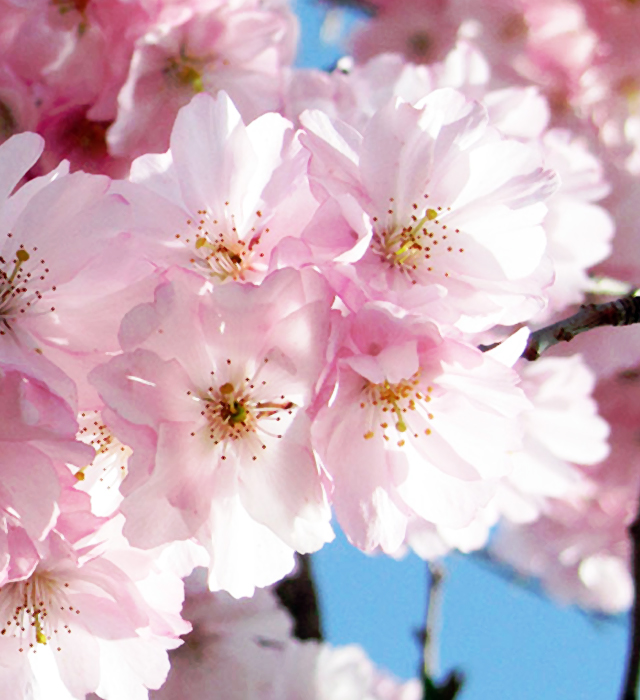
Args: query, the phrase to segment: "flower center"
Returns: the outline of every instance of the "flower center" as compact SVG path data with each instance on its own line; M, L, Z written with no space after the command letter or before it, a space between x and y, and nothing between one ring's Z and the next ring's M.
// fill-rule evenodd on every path
M234 221L233 213L222 222L218 219L210 216L206 209L197 210L197 220L187 220L187 225L194 230L194 237L183 238L181 234L176 234L176 239L181 239L186 244L193 243L196 255L191 261L198 271L222 282L227 280L244 281L248 272L255 272L260 260L266 256L258 250L262 234L269 233L269 228L250 227L248 241L240 235ZM255 216L259 219L262 215L262 211L257 211ZM230 204L225 202L226 207Z
M38 262L33 260L31 255L21 245L15 252L14 257L9 260L0 255L0 335L4 335L6 331L11 329L11 322L32 308L44 296L38 287L44 281L49 270L42 259ZM26 270L28 261L32 270ZM35 246L31 252L37 252ZM50 311L55 311L55 307L51 307ZM10 232L7 237L13 237ZM55 286L50 289L55 292Z
M415 439L419 437L420 432L412 429L413 422L411 412L417 412L416 417L420 414L420 419L425 417L429 420L433 420L433 414L424 410L424 404L431 402L432 398L433 386L427 386L425 390L421 388L420 368L412 377L393 384L386 381L381 384L368 384L364 387L360 404L360 408L367 411L366 422L370 429L363 434L364 439L372 439L379 427L382 431L382 436L385 441L392 440L387 431L392 427L399 433L405 433L412 434ZM403 436L396 444L401 448L406 443ZM427 435L432 431L428 428L421 431Z
M188 87L196 94L202 92L204 88L201 72L192 64L194 62L182 55L179 58L171 57L167 60L167 65L164 70L164 74L173 82L182 87Z
M388 217L386 225L380 221L378 217L373 217L374 231L370 246L372 251L388 266L397 271L413 285L426 282L424 276L434 272L448 278L450 274L442 253L465 253L463 248L455 248L450 242L447 224L442 222L442 218L446 216L450 208L445 211L441 207L425 209L423 214L418 214L419 206L416 202L412 204L414 212L411 216L409 224L401 227L397 224L393 205L394 199L390 198L391 205L387 212ZM455 233L460 233L460 229L455 229Z
M407 40L407 52L414 62L427 62L434 43L429 33L424 30L422 30L410 35Z
M28 580L10 583L0 587L0 619L4 617L4 625L0 631L1 635L15 638L18 642L20 652L31 649L35 651L37 643L44 645L64 632L71 633L70 625L64 623L62 612L66 610L79 615L80 611L69 605L63 590L70 584L55 581L45 573L40 573L36 570ZM56 650L61 651L59 645Z
M232 383L228 381L216 386L211 386L199 397L192 397L202 403L201 415L206 419L205 428L197 433L192 431L191 436L202 434L216 446L221 445L225 452L226 448L240 441L249 448L253 461L257 461L257 455L268 448L263 439L266 436L282 439L281 432L271 432L270 427L276 426L281 431L282 419L286 419L293 415L296 404L282 395L273 400L264 398L266 382L246 378L241 382ZM220 458L226 459L226 454Z

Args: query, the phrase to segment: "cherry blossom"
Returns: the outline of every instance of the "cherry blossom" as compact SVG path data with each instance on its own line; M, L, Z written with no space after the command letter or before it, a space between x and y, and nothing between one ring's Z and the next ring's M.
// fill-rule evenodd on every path
M281 104L282 68L292 61L294 44L297 35L295 19L284 3L244 0L231 3L214 0L199 0L190 6L186 4L152 28L150 32L138 40L127 80L118 96L118 115L108 135L109 149L116 155L133 157L149 152L164 152L177 110L188 103L196 93L224 90L230 94L245 118L250 120L265 112L277 109Z
M435 524L456 528L466 526L495 493L499 479L510 470L509 452L519 447L518 415L528 404L517 386L517 376L512 370L454 338L442 337L433 324L408 316L400 320L381 308L366 306L348 321L345 349L339 352L337 389L328 406L319 412L314 425L314 445L333 481L332 501L340 524L351 541L366 552L378 547L391 554L402 545L409 516L416 515Z
M146 254L156 264L177 264L196 271L212 281L222 282L232 280L260 282L271 267L273 250L283 238L299 235L317 207L310 192L307 176L308 155L301 147L288 121L274 113L262 115L246 127L229 96L222 92L214 98L206 94L199 95L180 111L172 131L170 151L160 156L142 156L133 163L131 179L134 184L118 183L114 189L126 198L132 209L131 230L145 237Z
M547 210L542 202L558 187L555 174L543 168L539 155L523 144L503 138L487 124L486 111L477 103L469 102L457 91L442 89L430 93L417 108L396 99L377 111L361 134L345 124L331 121L320 112L309 111L301 118L308 133L302 138L312 153L310 172L324 202L305 236L311 245L327 247L322 234L332 217L336 232L331 240L335 272L354 279L364 298L386 300L403 307L438 315L438 306L461 318L459 323L468 330L478 330L498 322L505 324L522 320L544 305L544 287L552 282L549 263L544 257L546 241L541 223ZM424 303L435 296L444 298L434 306ZM351 263L346 270L342 260Z
M166 676L169 666L166 651L180 645L179 635L189 630L189 625L179 618L178 612L182 601L182 585L177 575L161 571L159 563L144 553L129 548L125 541L117 538L117 522L107 524L113 543L109 554L103 552L95 531L76 546L71 546L59 532L53 532L38 546L40 558L36 567L28 576L4 583L0 589L0 615L2 627L0 650L3 660L0 670L3 687L15 689L15 698L43 697L42 693L56 693L56 697L84 699L87 693L95 691L99 697L109 700L125 697L147 698L146 688L158 688ZM146 599L145 580L150 578L164 587L162 605L151 597L152 607ZM123 548L129 549L123 559L125 566L116 564Z
M211 554L210 583L212 590L222 588L236 595L250 594L254 585L268 585L291 569L293 551L313 551L332 538L327 502L310 446L309 419L304 411L314 398L314 389L322 368L332 296L317 273L285 270L271 274L260 287L233 284L213 289L198 275L177 268L170 270L156 292L155 302L134 308L124 319L120 334L124 352L93 372L91 378L106 403L130 428L127 441L133 452L122 489L125 499L121 507L127 518L124 533L135 546L149 547L194 536Z

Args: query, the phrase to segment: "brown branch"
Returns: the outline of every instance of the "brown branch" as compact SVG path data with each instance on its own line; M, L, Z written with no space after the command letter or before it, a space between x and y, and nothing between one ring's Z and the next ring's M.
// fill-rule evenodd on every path
M631 617L630 638L624 686L621 700L637 700L638 682L640 675L640 598L637 593L640 589L640 508L635 519L628 529L632 545L632 565L635 593Z
M522 357L531 361L536 360L547 349L560 342L570 342L576 335L600 326L616 326L629 325L640 322L640 297L632 296L626 296L617 300L601 304L592 304L582 305L577 313L566 319L531 333L524 351Z
M275 591L281 603L291 614L294 619L294 637L303 640L312 639L319 640L323 639L319 609L315 585L311 568L311 559L309 555L297 555L297 567L292 575L282 580L277 586Z
M601 304L583 304L577 314L535 331L530 334L527 344L521 356L530 361L538 359L542 353L551 347L561 342L569 342L577 335L597 327L606 326L619 326L635 324L640 322L640 296L629 295L613 301ZM480 345L479 348L483 353L496 347L501 343L497 342L490 345Z

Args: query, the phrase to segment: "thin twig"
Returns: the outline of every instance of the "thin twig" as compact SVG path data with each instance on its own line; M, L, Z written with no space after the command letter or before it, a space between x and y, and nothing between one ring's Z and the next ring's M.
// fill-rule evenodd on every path
M437 563L428 563L430 578L426 610L423 655L423 674L433 679L439 672L438 650L437 639L437 632L439 625L440 613L442 602L442 584L444 577L444 569L442 565Z
M635 593L631 619L630 639L623 693L620 700L637 700L638 682L640 674L640 597L638 593L640 589L640 507L635 519L629 528L632 547L632 565Z
M582 305L577 313L568 318L531 333L524 351L521 356L530 361L536 360L547 349L560 342L567 342L573 339L576 335L600 326L618 326L634 324L640 322L640 296L629 295L611 302L600 304L590 304Z

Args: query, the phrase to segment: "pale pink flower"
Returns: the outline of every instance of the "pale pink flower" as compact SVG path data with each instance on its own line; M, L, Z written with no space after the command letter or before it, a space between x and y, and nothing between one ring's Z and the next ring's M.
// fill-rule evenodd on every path
M118 115L107 137L112 154L131 158L148 152L160 152L167 148L170 130L178 110L200 92L215 93L222 89L230 94L245 119L249 121L265 112L277 110L281 105L282 71L293 59L297 28L295 17L282 2L261 3L254 0L238 0L232 3L210 0L182 6L137 41L128 77L118 97Z
M84 379L86 372L102 360L104 353L119 351L117 333L122 315L135 304L150 298L157 283L153 276L157 268L138 253L139 244L126 230L129 207L122 197L109 192L111 181L107 177L80 173L68 174L68 163L18 188L19 182L26 171L37 159L43 148L42 138L34 134L18 134L0 146L0 336L11 341L0 344L0 359L20 346L27 355L40 354L53 362L77 381L82 406L95 405L97 398Z
M0 590L0 616L2 625L0 677L3 687L16 689L15 699L37 697L45 692L59 697L83 700L87 693L94 691L104 700L117 700L123 697L147 698L147 688L157 688L162 684L169 669L167 650L180 644L179 635L188 631L189 625L180 619L179 610L182 600L182 586L178 575L161 572L160 565L145 553L131 549L113 530L117 523L113 522L104 531L94 532L80 544L72 547L58 532L53 532L38 546L40 559L34 571L27 576L4 584ZM150 607L145 586L149 578L153 580L152 587L163 586L163 604ZM109 540L111 548L104 552L105 538Z
M352 53L359 62L363 62L377 54L387 52L402 53L408 61L416 63L431 63L441 59L454 44L462 17L455 9L454 4L446 0L439 0L427 3L416 0L404 0L406 1L386 4L374 18L363 24L352 39Z
M521 367L522 388L534 407L521 417L524 430L523 451L514 454L514 471L506 478L495 505L507 519L513 522L531 522L549 508L549 498L571 500L591 493L592 485L586 475L590 467L604 460L609 454L609 427L606 421L598 415L598 407L592 396L595 385L595 376L578 354L567 358L544 358Z
M211 553L210 586L239 595L251 594L254 585L267 585L288 572L293 564L292 551L313 551L332 538L330 515L310 445L309 420L304 409L310 405L323 364L328 332L329 308L333 297L318 274L308 270L304 275L290 270L273 273L259 286L231 284L213 289L198 275L174 268L156 291L156 302L136 307L124 318L120 334L124 353L92 372L92 379L107 405L130 425L126 441L133 450L122 491L126 498L120 507L127 517L124 533L134 545L146 547L194 536Z
M125 173L129 161L112 162L106 153L105 131L116 115L118 93L126 79L135 39L147 30L152 17L140 2L94 0L90 2L36 0L32 2L11 3L1 9L6 35L1 38L3 63L1 71L15 76L19 84L24 87L20 94L0 90L6 119L15 122L13 131L31 129L47 136L46 156L37 166L37 173L47 172L65 157L70 158L73 171L80 168L96 172Z
M155 700L181 700L185 697L199 697L203 700L220 696L228 700L314 700L313 677L319 649L315 643L302 644L292 637L292 621L287 612L278 605L276 596L269 590L256 590L252 598L235 599L223 592L212 594L206 585L206 573L198 569L186 582L186 599L182 614L193 626L193 630L185 637L183 646L171 653L171 670L165 686L150 696Z
M495 496L465 528L453 529L413 519L409 522L406 543L423 558L430 560L443 556L454 548L466 553L482 548L487 544L492 527L499 522L529 524L555 509L557 503L563 501L573 503L593 495L594 481L588 476L589 468L605 459L609 451L608 441L609 426L598 414L597 406L592 396L596 379L580 356L576 355L569 358L544 358L521 366L522 387L532 406L519 417L523 432L522 447L511 455L513 469L499 482Z
M507 367L458 340L441 336L433 324L408 316L400 320L381 308L368 306L346 321L348 332L338 356L337 388L328 406L320 411L314 423L314 446L333 481L332 503L341 526L351 541L366 552L378 547L391 554L402 544L408 519L415 515L435 524L455 528L466 526L495 493L499 479L510 470L510 452L519 447L518 414L528 405L517 385L517 375Z
M546 212L544 200L558 187L554 172L545 170L536 149L505 138L488 125L486 110L454 90L436 90L415 107L396 99L377 111L361 133L314 110L301 117L307 133L301 138L312 154L310 173L323 204L303 237L316 250L317 260L331 266L333 273L351 279L364 298L386 300L405 308L421 309L432 314L443 309L460 318L459 325L469 331L523 320L544 305L544 287L552 281L549 263L545 257L546 237L541 224ZM333 228L330 238L325 234L329 226Z
M214 98L206 94L196 96L189 105L180 110L171 134L171 149L165 154L143 156L134 162L131 175L132 183L116 183L113 188L126 198L132 210L131 229L145 242L143 251L155 266L177 264L196 271L212 282L231 280L261 282L272 264L273 250L283 238L299 236L318 205L310 193L307 175L308 155L296 139L291 123L279 115L272 113L261 116L246 127L230 98L222 91Z
M361 647L354 645L339 647L323 644L319 648L315 677L316 700L336 700L343 697L352 700L420 700L423 696L422 685L418 679L413 679L403 683L375 666Z

